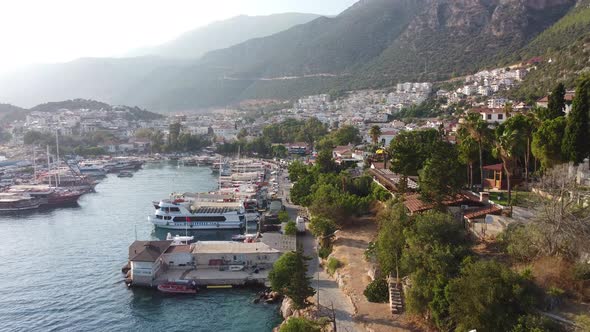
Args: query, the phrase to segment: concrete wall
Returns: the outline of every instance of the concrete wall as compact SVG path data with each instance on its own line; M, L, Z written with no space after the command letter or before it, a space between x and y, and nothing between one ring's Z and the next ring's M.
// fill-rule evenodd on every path
M169 254L164 254L162 257L163 262L170 268L174 269L177 268L185 268L188 266L193 266L194 263L193 254L189 253L171 253Z
M154 263L150 262L135 262L131 261L131 278L134 285L140 285L151 286L152 282L155 277L158 270L160 264L155 262Z
M210 260L222 260L224 263L224 265L241 264L248 266L253 265L268 264L272 265L280 257L280 253L260 253L238 254L215 254L204 253L200 254L195 255L197 267L210 267Z

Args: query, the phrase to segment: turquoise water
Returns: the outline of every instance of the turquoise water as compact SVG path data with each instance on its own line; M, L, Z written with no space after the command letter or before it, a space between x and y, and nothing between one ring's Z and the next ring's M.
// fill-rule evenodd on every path
M121 267L126 263L128 246L136 239L159 239L165 238L166 231L155 232L146 217L153 212L152 201L167 197L173 191L207 191L215 188L216 181L208 168L186 167L180 168L167 164L147 165L132 178L120 178L110 175L96 187L96 192L81 197L79 207L52 210L14 216L0 216L0 331L269 331L280 323L277 306L251 303L257 291L245 289L219 290L206 290L194 296L164 295L150 289L128 289L122 282ZM230 239L232 231L212 231L194 234L199 239Z

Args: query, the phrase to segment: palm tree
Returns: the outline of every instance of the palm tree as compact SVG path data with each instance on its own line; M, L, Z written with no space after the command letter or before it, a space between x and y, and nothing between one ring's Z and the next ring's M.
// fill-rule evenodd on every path
M382 134L381 129L378 125L375 125L371 127L369 131L369 134L373 143L374 144L376 145L381 135Z
M487 122L483 119L479 113L471 113L465 118L465 122L461 126L478 145L479 155L479 159L481 182L481 190L484 191L484 184L483 161L483 147L489 140L490 135L490 131Z
M458 132L459 136L459 142L458 146L459 150L459 156L462 162L467 165L467 177L470 190L473 188L473 167L474 163L478 161L478 144L469 134L464 128L460 128Z
M502 160L503 167L507 177L508 201L510 205L512 205L511 196L511 180L516 164L515 166L517 160L516 155L519 143L519 131L505 126L499 126L496 132L496 138L493 151L494 156Z

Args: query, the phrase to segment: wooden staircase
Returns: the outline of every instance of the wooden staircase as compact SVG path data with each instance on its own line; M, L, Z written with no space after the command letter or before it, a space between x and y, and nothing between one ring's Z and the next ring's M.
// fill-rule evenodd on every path
M398 315L402 313L404 309L403 296L403 289L401 283L398 278L395 278L390 275L387 279L388 285L390 304L391 311L393 315Z

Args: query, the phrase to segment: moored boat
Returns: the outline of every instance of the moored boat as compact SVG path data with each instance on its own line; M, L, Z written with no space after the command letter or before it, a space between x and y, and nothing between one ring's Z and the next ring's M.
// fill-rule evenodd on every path
M183 230L224 229L241 229L244 225L246 218L242 210L233 207L223 206L223 203L204 203L198 206L191 206L191 202L163 200L153 206L156 208L155 215L147 217L149 221L159 228Z
M196 294L197 292L196 288L194 286L186 284L181 284L172 282L168 282L168 283L161 284L157 286L157 288L160 292L178 294Z
M33 210L39 208L41 204L41 200L26 194L8 193L0 193L0 213L5 212L13 212Z

